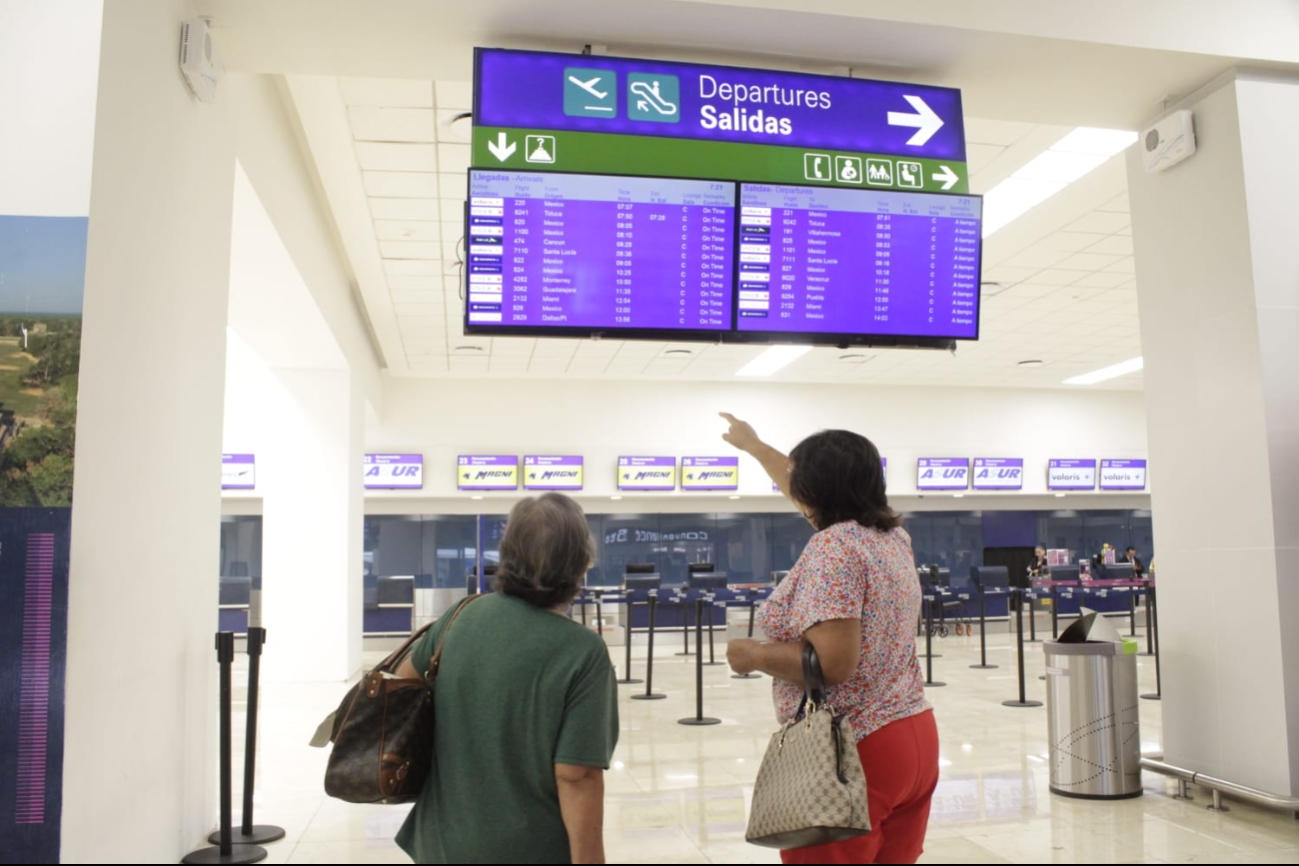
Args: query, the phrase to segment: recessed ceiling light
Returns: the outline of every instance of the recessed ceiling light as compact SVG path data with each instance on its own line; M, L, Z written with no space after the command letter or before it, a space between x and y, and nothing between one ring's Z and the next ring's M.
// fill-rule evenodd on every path
M689 349L670 349L663 352L663 356L688 356L693 355L693 350Z
M980 283L982 295L993 296L1006 290L1009 287L998 281L983 281Z
M1057 493L1055 494L1056 498L1064 498L1068 494L1062 493Z
M1144 365L1143 357L1138 357L1130 360L1065 380L1063 384L1080 385L1091 385L1133 373L1142 370Z
M730 498L728 499L735 500L739 500L741 497L738 495L732 495L728 497Z
M620 495L615 495L610 497L612 501L613 500L621 500L623 497Z
M484 497L481 495L474 495L470 497L473 500L482 500Z
M810 346L774 345L759 355L738 371L736 375L742 377L762 377L769 376L783 368L811 350Z
M1035 368L1044 366L1045 362L1038 359L1033 359L1031 360L1025 360L1017 363L1019 367L1028 368Z
M861 353L850 353L848 354L840 355L838 360L842 362L859 364L864 363L869 360L872 356Z

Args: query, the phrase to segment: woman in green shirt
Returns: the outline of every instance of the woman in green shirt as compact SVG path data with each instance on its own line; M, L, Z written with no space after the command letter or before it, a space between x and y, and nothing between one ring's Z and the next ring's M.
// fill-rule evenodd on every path
M447 636L436 684L433 770L395 841L418 863L605 863L602 831L604 780L618 737L615 675L603 639L566 616L595 554L584 513L573 499L553 493L519 502L510 514L502 542L494 593L469 604ZM445 616L415 647L397 675L417 678L425 668L449 617Z

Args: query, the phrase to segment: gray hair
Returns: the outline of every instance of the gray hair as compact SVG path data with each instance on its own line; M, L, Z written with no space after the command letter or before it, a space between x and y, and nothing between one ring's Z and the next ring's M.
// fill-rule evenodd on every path
M594 561L595 545L582 509L573 499L558 493L548 493L539 497L522 499L511 511L500 546L500 563L493 584L497 591L520 598L540 608L552 608L568 604L578 593L587 571Z

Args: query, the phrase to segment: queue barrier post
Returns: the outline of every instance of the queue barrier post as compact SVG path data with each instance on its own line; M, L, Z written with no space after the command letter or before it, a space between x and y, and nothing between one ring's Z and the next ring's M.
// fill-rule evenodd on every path
M690 726L706 726L720 724L721 719L703 716L703 658L701 649L696 654L696 716L679 719L679 724ZM702 619L704 607L704 597L695 598L695 613L696 645L697 649L701 648L702 634Z
M676 590L675 601L681 614L684 649L675 655L686 657L692 655L690 648L690 634L689 613L691 609L689 603L689 591Z
M656 628L656 614L658 603L658 590L652 588L648 593L648 635L646 689L644 693L635 694L631 696L633 700L658 700L666 698L665 694L652 692L652 680L654 656L654 643Z
M217 844L194 851L184 857L182 862L188 864L248 864L260 862L268 856L266 849L254 844L235 844L233 840L232 810L232 667L234 656L234 633L226 631L217 633L215 642L219 667L219 762L220 784L220 825L216 834Z
M736 601L748 601L749 607L748 638L752 639L754 631L755 615L757 600L756 598L746 598L742 596L737 596ZM730 678L737 679L760 679L761 675L755 672L751 672L746 674L732 674Z
M924 596L925 603L926 625L926 679L924 684L926 688L935 687L944 687L946 683L933 681L933 660L934 656L932 652L933 622L932 606L934 598L933 594Z
M725 662L717 661L715 655L715 642L714 631L715 609L719 607L725 612L726 608L726 601L717 601L715 593L709 593L704 597L708 602L709 609L708 624L709 660L705 664L709 666L718 666L725 665Z
M979 588L979 618L980 640L980 650L981 660L979 664L968 666L973 669L994 669L999 667L996 665L990 665L987 663L986 630L986 591L981 585Z
M1020 708L1042 707L1041 701L1031 701L1026 699L1026 690L1024 668L1023 608L1023 600L1019 595L1019 589L1011 589L1012 603L1015 609L1017 642L1018 676L1019 700L1003 701L1003 706Z
M1157 602L1155 588L1152 584L1148 589L1147 598L1147 603L1152 611L1151 616L1152 630L1154 634L1153 644L1156 678L1156 689L1155 693L1141 694L1141 698L1149 700L1162 700L1162 691L1159 646Z
M1154 648L1153 622L1151 596L1152 586L1147 585L1145 595L1145 601L1146 637L1147 649L1142 655L1150 657L1155 655Z
M626 589L624 597L626 616L626 623L624 632L625 640L625 660L623 677L616 681L620 684L640 684L643 680L632 677L632 641L633 635L632 618L634 601L633 596L633 590Z

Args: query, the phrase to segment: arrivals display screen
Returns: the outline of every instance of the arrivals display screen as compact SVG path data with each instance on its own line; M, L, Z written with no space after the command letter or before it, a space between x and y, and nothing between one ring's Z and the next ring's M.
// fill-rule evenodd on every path
M732 329L735 184L729 182L471 169L469 180L466 333L586 335L603 332L714 332Z
M740 188L739 304L737 326L740 331L853 338L869 335L963 339L978 338L982 202L979 197L876 190L743 183Z

